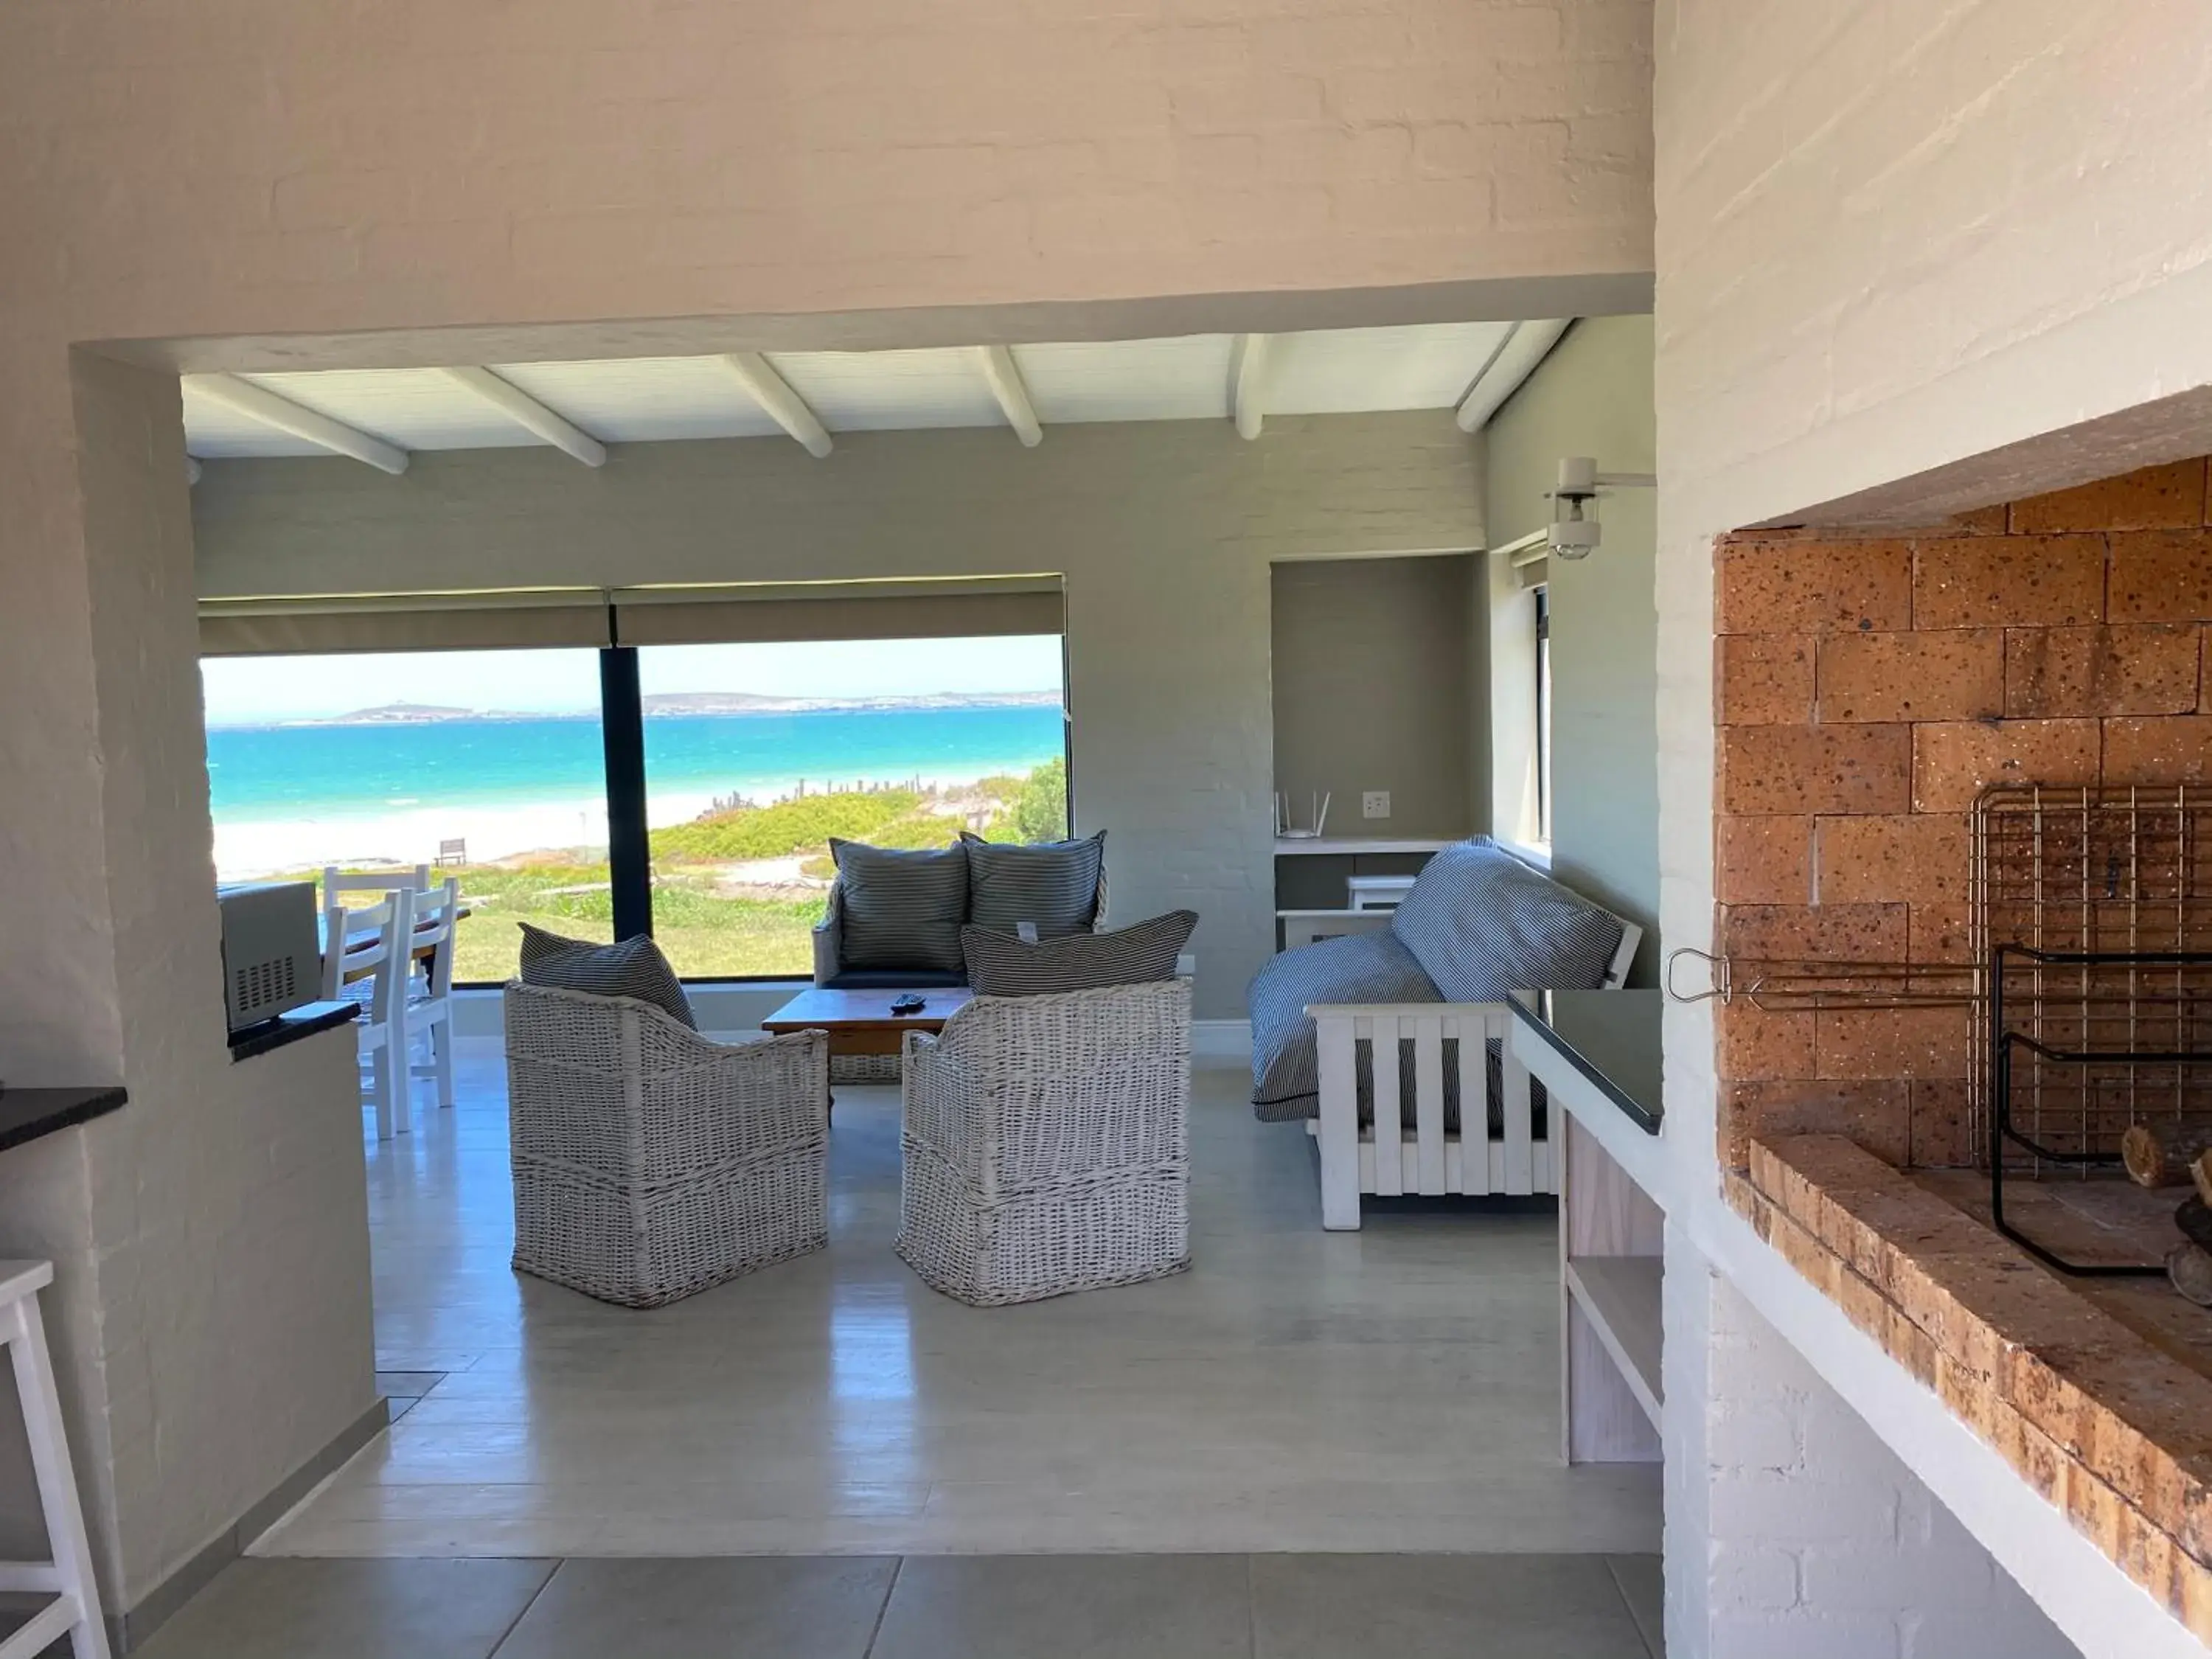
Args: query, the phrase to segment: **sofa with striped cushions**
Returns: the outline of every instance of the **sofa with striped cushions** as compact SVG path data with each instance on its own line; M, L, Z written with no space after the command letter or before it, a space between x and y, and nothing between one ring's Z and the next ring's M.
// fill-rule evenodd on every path
M820 987L842 989L927 988L967 985L969 981L960 934L971 926L1035 942L1103 929L1107 914L1103 831L1080 840L1024 845L992 842L969 833L948 848L919 849L884 848L833 838L830 847L837 867L824 917L814 931L814 981Z

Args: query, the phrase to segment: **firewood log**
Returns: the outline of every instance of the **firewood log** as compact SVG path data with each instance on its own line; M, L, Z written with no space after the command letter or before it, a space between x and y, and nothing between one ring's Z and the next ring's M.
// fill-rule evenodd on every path
M2192 1180L2191 1164L2212 1146L2212 1125L2143 1122L2127 1128L2121 1141L2122 1164L2136 1183L2148 1188L2180 1185Z
M2199 1197L2192 1196L2184 1200L2175 1212L2176 1227L2191 1242L2212 1250L2212 1206L2209 1206Z
M2202 1153L2191 1164L2191 1174L2198 1198L2209 1206L2212 1206L2212 1156Z
M2166 1258L2166 1273L2175 1291L2191 1302L2212 1309L2212 1254L2196 1243L2185 1242L2176 1247Z

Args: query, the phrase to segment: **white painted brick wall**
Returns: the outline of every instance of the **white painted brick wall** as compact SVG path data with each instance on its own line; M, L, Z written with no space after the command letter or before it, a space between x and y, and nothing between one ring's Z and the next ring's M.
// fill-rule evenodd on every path
M1705 1485L1702 1540L1677 1530L1675 1503L1668 1514L1669 1654L1679 1659L2076 1659L2075 1650L1983 1549L1807 1363L1723 1279L1711 1273L1677 1234L1669 1236L1668 1258L1669 1498L1696 1482ZM1681 1340L1703 1335L1698 1352L1677 1353Z

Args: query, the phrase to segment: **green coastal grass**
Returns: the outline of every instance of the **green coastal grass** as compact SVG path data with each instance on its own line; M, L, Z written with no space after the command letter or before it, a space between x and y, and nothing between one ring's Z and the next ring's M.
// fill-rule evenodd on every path
M655 938L684 977L805 976L811 972L811 930L824 912L825 896L790 898L731 895L716 890L734 881L732 866L799 856L810 876L829 875L828 842L833 836L904 848L946 845L969 820L939 807L986 805L986 836L997 840L1049 841L1066 835L1065 762L1054 760L1024 776L995 777L946 794L896 789L829 793L762 806L735 806L651 833ZM459 927L454 977L464 981L503 981L516 971L520 921L574 938L605 939L613 936L609 870L605 862L562 861L557 854L466 866L455 870L471 914Z

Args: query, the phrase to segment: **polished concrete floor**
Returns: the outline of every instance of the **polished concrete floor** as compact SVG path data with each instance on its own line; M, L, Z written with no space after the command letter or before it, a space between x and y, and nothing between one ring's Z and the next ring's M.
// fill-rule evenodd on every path
M1655 1659L1659 1579L1656 1558L1580 1556L1119 1555L1105 1556L823 1557L650 1559L246 1560L234 1565L137 1651L146 1659Z
M368 1148L379 1351L398 1420L253 1549L260 1556L398 1557L908 1556L1054 1553L1438 1552L1642 1554L1659 1547L1659 1482L1656 1468L1562 1468L1558 1460L1556 1276L1553 1218L1438 1206L1373 1215L1359 1234L1322 1234L1309 1139L1296 1127L1254 1122L1237 1071L1200 1071L1193 1121L1194 1267L1171 1279L1002 1310L970 1310L927 1290L890 1253L897 1201L896 1092L842 1089L833 1139L830 1248L654 1312L624 1311L512 1273L502 1062L495 1041L464 1042L460 1104L442 1113L417 1098L411 1134Z

